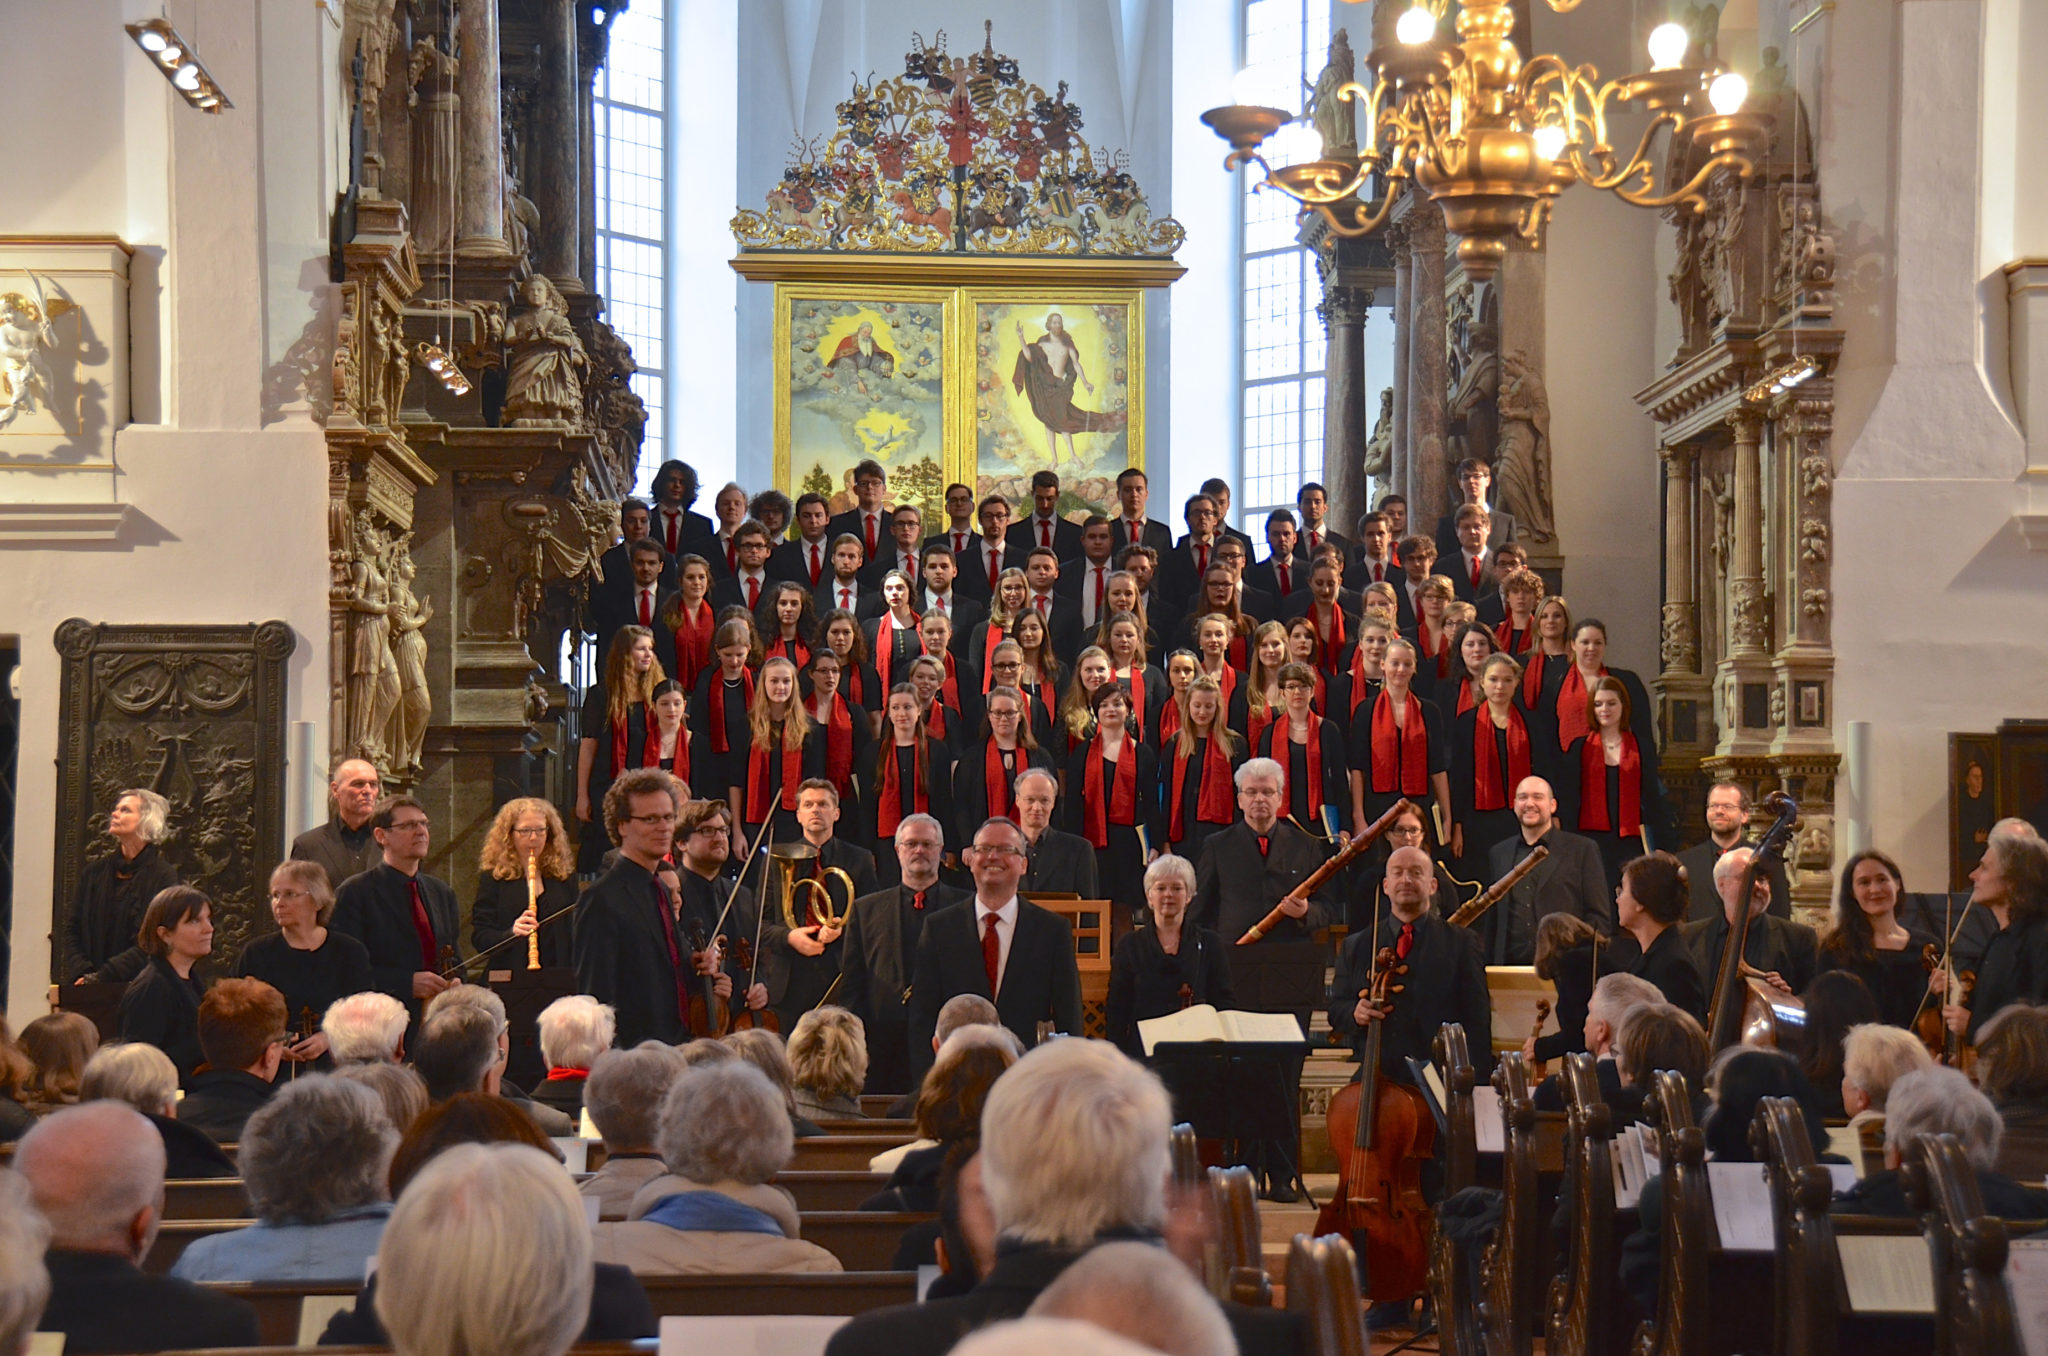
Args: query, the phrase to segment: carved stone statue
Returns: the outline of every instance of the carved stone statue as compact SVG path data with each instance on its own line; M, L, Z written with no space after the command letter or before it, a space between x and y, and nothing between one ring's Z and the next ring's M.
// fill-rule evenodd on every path
M1514 516L1518 530L1539 543L1555 540L1555 521L1552 494L1552 460L1549 435L1550 411L1545 384L1520 351L1502 355L1497 403L1499 426L1495 472L1498 505Z
M1457 374L1448 397L1447 414L1450 436L1447 454L1457 461L1469 457L1492 465L1497 456L1499 416L1497 412L1499 377L1498 339L1494 326L1466 319L1460 326L1456 361Z
M518 177L509 164L505 172L503 218L511 251L518 258L530 264L532 243L539 233L540 216L535 204L519 191Z
M357 514L349 576L349 673L347 685L349 755L366 759L383 770L392 770L385 735L399 699L399 674L391 643L390 588L384 563L390 545L367 509Z
M393 542L388 553L388 573L390 594L389 627L398 683L398 698L391 718L388 748L392 774L418 776L423 773L422 753L431 707L426 668L428 647L422 630L435 614L430 600L416 598L411 585L417 570L410 554L410 534Z
M408 202L414 245L421 253L438 254L453 251L456 235L456 186L462 169L459 160L459 98L454 89L460 63L455 55L424 37L413 45L407 75L417 97L412 117L412 192Z
M547 277L535 275L522 284L521 297L527 307L508 324L507 343L511 357L504 411L505 421L516 426L576 426L583 406L581 371L588 363L584 348L568 317L566 302Z
M1321 140L1321 157L1325 159L1355 157L1358 152L1356 121L1357 105L1348 99L1339 97L1338 90L1355 79L1355 60L1349 43L1348 30L1340 28L1332 36L1325 65L1310 89L1310 97L1303 116L1312 122Z
M1381 394L1379 415L1373 426L1365 451L1363 470L1368 477L1381 478L1390 474L1392 462L1394 392L1392 387L1385 387Z

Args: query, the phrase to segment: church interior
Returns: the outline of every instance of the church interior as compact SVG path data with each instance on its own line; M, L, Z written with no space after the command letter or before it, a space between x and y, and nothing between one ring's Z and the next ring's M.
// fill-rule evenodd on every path
M346 1345L440 1353L742 1346L795 1353L1631 1353L2048 1352L2048 93L2042 0L1038 0L0 0L12 55L0 240L0 1354Z

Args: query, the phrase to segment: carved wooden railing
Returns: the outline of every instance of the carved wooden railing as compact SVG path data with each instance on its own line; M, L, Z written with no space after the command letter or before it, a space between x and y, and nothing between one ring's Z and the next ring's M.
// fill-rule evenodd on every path
M1339 1235L1316 1237L1298 1233L1290 1245L1287 1271L1286 1306L1304 1319L1309 1356L1365 1356L1369 1349L1364 1326L1356 1256L1350 1243Z
M1242 1166L1209 1168L1209 1180L1213 1196L1212 1204L1219 1228L1222 1268L1225 1279L1225 1297L1237 1303L1261 1307L1272 1306L1272 1283L1263 1263L1263 1242L1256 1189L1251 1170Z
M1537 1122L1528 1067L1519 1051L1502 1054L1491 1079L1499 1097L1504 1131L1501 1220L1497 1233L1481 1257L1477 1317L1481 1347L1487 1356L1530 1356L1539 1284L1539 1202Z
M1830 1356L1836 1351L1841 1306L1837 1302L1840 1266L1830 1206L1834 1186L1829 1172L1816 1161L1804 1113L1794 1098L1767 1098L1760 1101L1751 1130L1752 1146L1765 1167L1773 1208L1774 1250L1773 1349L1780 1352Z
M1659 1132L1659 1157L1661 1173L1660 1266L1656 1315L1638 1326L1631 1346L1632 1356L1706 1356L1710 1322L1708 1302L1708 1256L1714 1232L1714 1217L1705 1164L1705 1143L1702 1131L1695 1123L1690 1090L1681 1074L1667 1071L1656 1074L1649 1111Z
M1445 1167L1444 1199L1475 1184L1477 1155L1475 1077L1464 1030L1460 1024L1446 1023L1434 1041L1434 1055L1444 1081L1446 1133L1438 1159ZM1439 1356L1478 1356L1482 1349L1474 1291L1473 1269L1468 1260L1467 1243L1447 1234L1441 1214L1431 1239L1428 1284L1439 1329Z
M1613 1223L1615 1207L1611 1148L1615 1127L1600 1088L1594 1055L1581 1051L1567 1057L1564 1071L1569 1121L1565 1180L1558 1209L1572 1212L1563 1269L1552 1279L1546 1311L1545 1356L1608 1356L1612 1343L1616 1266Z
M2012 1299L2004 1281L2009 1235L2007 1222L1986 1214L1976 1173L1956 1135L1920 1135L1914 1146L1920 1186L1935 1208L1923 1216L1934 1247L1936 1302L1936 1351L1943 1356L2019 1356L2020 1348Z

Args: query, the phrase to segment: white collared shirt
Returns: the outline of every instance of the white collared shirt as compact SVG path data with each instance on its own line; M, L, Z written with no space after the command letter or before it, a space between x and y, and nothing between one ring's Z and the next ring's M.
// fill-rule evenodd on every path
M1011 952L1020 910L1020 899L1014 895L998 908L991 909L976 895L975 935L978 946L987 926L986 920L993 915L997 920L996 926L999 948L997 972L997 993L999 994Z

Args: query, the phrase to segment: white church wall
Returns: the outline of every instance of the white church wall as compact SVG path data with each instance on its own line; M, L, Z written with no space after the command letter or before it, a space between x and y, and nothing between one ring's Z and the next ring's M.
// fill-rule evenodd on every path
M313 722L322 748L327 707L326 457L321 432L290 405L265 410L265 355L283 352L310 314L309 268L325 251L319 234L306 231L335 191L323 146L325 99L303 97L303 90L331 90L333 41L314 6L250 6L237 0L181 0L166 8L237 105L217 118L188 109L134 49L120 23L159 12L156 3L83 0L63 5L4 0L0 26L29 38L38 59L14 70L14 149L30 166L0 203L0 235L117 235L137 249L130 299L134 355L133 419L117 436L115 494L129 511L115 540L60 545L0 536L0 631L22 638L22 714L9 1017L18 1024L42 1012L48 979L54 846L59 661L50 636L66 617L118 623L232 623L282 618L300 641L289 663L288 720ZM0 445L0 512L20 495Z

